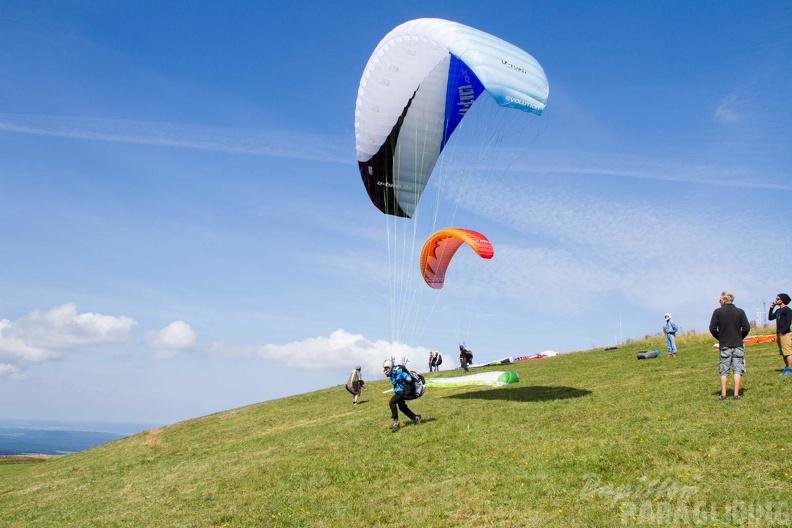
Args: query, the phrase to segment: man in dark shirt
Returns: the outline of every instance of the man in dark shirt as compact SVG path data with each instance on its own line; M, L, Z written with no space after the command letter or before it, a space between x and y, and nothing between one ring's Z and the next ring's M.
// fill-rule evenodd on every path
M768 317L769 320L776 320L777 328L777 340L780 353L785 363L785 367L781 374L786 375L792 374L792 333L789 326L792 325L792 309L789 308L790 296L784 293L779 293L775 300L770 306Z
M734 296L730 292L723 291L720 297L720 307L714 310L709 327L710 332L719 342L719 364L718 368L721 384L721 393L719 400L726 400L728 374L730 369L734 372L734 400L741 400L740 391L741 376L745 371L745 352L743 340L748 334L750 330L750 324L744 311L733 305Z

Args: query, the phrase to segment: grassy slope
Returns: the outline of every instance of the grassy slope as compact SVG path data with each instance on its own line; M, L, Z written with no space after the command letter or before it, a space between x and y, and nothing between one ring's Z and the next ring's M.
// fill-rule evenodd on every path
M781 363L775 343L749 345L743 400L718 402L717 355L709 336L689 334L679 337L679 359L635 360L636 351L664 347L661 335L607 351L600 349L511 365L522 376L519 384L495 389L433 389L410 406L424 418L420 426L408 424L391 434L385 380L369 382L357 409L342 386L250 406L160 428L77 453L0 474L0 525L71 526L384 526L407 523L424 526L611 526L633 522L630 505L680 508L702 503L719 509L740 500L747 503L788 501L792 477L788 413L792 399L792 378L779 376Z

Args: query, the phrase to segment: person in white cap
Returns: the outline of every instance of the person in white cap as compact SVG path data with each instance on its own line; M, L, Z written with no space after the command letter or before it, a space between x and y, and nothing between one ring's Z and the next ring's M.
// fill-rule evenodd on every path
M671 320L671 314L667 313L664 315L665 323L663 330L666 336L667 344L667 358L677 358L677 349L675 336L678 331L678 326Z

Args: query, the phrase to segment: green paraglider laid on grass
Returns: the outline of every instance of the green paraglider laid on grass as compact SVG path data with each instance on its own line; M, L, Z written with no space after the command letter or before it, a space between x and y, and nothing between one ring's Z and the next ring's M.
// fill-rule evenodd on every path
M508 371L494 371L457 377L443 378L426 378L426 386L437 387L485 386L489 386L496 387L518 382L520 376L513 370Z

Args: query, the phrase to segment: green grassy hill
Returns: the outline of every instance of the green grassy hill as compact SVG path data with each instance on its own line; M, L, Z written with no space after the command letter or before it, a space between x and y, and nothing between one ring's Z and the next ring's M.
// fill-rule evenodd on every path
M678 337L679 359L636 360L638 350L664 349L662 336L654 336L610 350L599 349L510 365L520 376L520 383L500 388L433 388L410 406L424 418L421 425L406 424L391 433L386 380L368 382L357 408L342 386L227 411L138 434L82 452L0 471L0 526L180 526L213 527L286 526L375 526L548 527L642 525L766 526L792 524L792 442L790 436L792 376L778 376L782 365L775 343L748 345L743 401L718 401L717 353L710 336L687 334ZM461 375L458 370L441 372L442 377Z

